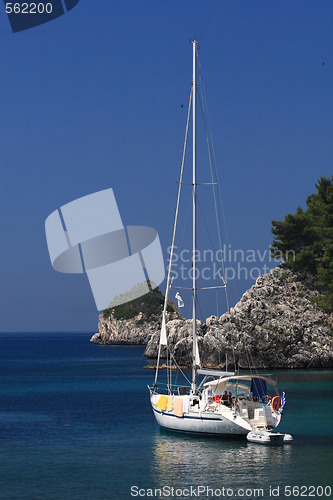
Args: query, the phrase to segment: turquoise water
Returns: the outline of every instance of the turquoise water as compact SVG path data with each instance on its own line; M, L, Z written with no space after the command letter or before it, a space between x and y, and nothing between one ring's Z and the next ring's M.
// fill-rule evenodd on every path
M152 382L153 372L142 369L146 362L142 347L101 347L90 344L88 334L0 334L0 372L1 376L0 399L0 498L5 500L111 500L138 498L262 498L333 498L328 486L332 487L333 445L333 371L278 371L279 387L287 392L287 403L284 418L279 430L291 433L294 437L294 444L281 447L266 447L242 441L183 436L160 430L155 422L150 408L147 385Z

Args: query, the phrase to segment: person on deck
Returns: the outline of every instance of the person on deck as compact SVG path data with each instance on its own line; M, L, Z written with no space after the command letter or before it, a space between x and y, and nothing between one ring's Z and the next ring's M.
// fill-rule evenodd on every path
M226 401L228 401L228 394L226 390L225 390L222 396L222 400L225 402Z

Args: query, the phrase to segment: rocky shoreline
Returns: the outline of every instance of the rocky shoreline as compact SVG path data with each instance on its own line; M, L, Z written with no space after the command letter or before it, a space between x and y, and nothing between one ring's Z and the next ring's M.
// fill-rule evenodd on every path
M294 368L321 368L333 366L333 317L322 310L313 302L319 293L314 286L315 278L307 274L295 273L286 268L280 267L258 278L255 284L246 292L234 308L220 317L212 316L204 322L197 321L198 343L202 365L208 368L217 367L224 368L228 359L228 367L267 369ZM152 359L157 357L161 322L160 317L148 318L137 317L129 320L115 319L112 315L106 319L100 314L99 323L99 331L91 338L91 342L104 345L111 344L146 345L145 356ZM168 345L172 355L178 364L189 366L191 362L192 340L192 320L177 319L173 313L169 313L167 325Z

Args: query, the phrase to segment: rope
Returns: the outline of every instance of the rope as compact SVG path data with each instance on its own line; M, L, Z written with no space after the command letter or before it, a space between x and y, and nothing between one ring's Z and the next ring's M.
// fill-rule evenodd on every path
M215 152L213 142L212 135L210 127L209 118L207 124L206 118L206 114L208 118L208 109L207 103L201 71L201 64L198 57L199 76L200 86L200 105L203 118L204 125L208 150L209 161L211 177L213 193L214 205L216 219L217 223L217 227L219 244L221 252L222 252L222 232L220 226L220 219L218 211L217 198L215 190L214 175L213 170L214 168L215 176L218 187L218 194L220 194L219 185L219 180L216 165ZM219 197L219 206L222 210L225 228L226 226L223 207L221 195ZM222 260L223 278L224 284L226 284L225 277L225 264ZM227 288L225 289L227 310L229 311L229 301L228 297Z
M193 88L191 88L188 110L186 127L184 144L183 151L179 184L178 189L177 203L174 223L172 243L169 265L164 305L162 318L162 322L165 321L166 312L167 308L169 292L171 281L172 266L173 260L174 246L176 235L181 193L184 167L187 141L190 116L191 105L193 92ZM155 376L155 383L156 385L158 374L159 366L161 351L161 343L159 344L157 364ZM171 374L170 377L171 380Z
M197 194L197 200L200 212L204 222L207 232L210 241L211 247L212 245L212 250L215 251L215 247L213 242L212 239L207 222L203 212L199 197Z
M170 350L170 356L173 360L173 361L178 369L178 370L184 377L189 384L191 384L191 382L186 375L182 370L178 364L176 360Z

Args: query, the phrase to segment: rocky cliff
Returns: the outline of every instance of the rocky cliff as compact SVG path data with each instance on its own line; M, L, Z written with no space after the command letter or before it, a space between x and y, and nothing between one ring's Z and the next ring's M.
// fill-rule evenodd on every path
M141 325L140 322L140 314L134 318L126 320L124 319L117 319L112 315L105 319L102 314L99 317L98 329L100 330L89 340L93 343L104 345L113 344L121 344L138 345L147 344L154 333L160 330L160 321L151 321Z
M280 267L258 278L255 283L243 296L236 306L219 318L213 316L202 322L197 322L198 341L202 365L206 367L224 367L227 357L229 370L236 366L243 368L288 368L329 367L333 366L333 318L318 307L314 302L318 293L314 285L315 278L305 274L297 274ZM91 340L100 343L124 343L147 344L145 355L150 358L156 358L159 339L160 321L148 322L140 329L133 319L125 323L111 318L107 321L100 319L99 332ZM168 344L172 354L179 364L186 365L191 364L192 320L170 319L167 324Z
M98 332L89 340L93 343L104 345L115 344L146 345L154 334L160 331L161 325L161 319L164 302L164 295L156 288L140 298L116 307L107 309L99 316ZM169 301L167 312L167 321L177 318L183 318L173 303Z

